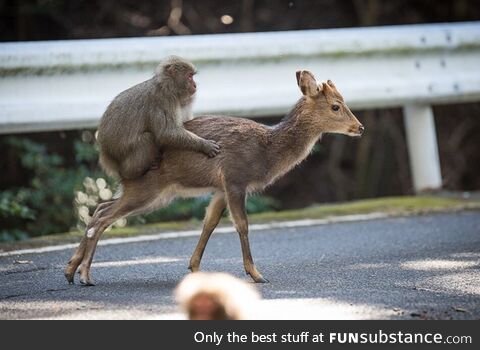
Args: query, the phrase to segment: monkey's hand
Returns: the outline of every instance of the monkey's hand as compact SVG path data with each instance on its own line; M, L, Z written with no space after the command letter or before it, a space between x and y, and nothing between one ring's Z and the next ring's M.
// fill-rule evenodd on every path
M203 152L211 158L212 158L219 154L220 152L220 146L215 141L211 140L206 140L205 139Z

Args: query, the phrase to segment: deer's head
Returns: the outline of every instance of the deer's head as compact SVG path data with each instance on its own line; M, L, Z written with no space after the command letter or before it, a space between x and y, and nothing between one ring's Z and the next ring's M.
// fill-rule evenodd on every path
M364 128L345 103L343 98L331 80L329 80L325 83L318 83L312 73L306 70L296 71L297 83L305 98L305 103L304 108L306 109L314 124L318 124L319 129L323 132L344 134L350 136L362 136Z

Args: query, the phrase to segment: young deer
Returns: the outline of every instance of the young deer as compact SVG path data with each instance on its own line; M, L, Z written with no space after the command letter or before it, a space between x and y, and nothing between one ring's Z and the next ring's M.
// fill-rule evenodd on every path
M108 226L122 217L148 212L167 205L174 197L192 197L213 193L213 197L206 211L203 230L190 262L189 269L193 272L198 271L203 253L209 239L224 211L228 207L234 226L239 233L245 270L258 284L267 282L254 265L248 237L248 225L245 203L247 194L261 191L306 158L323 133L337 133L360 137L365 129L346 105L342 96L330 80L326 83L317 83L312 73L304 70L296 72L297 82L303 95L291 111L278 125L271 127L246 119L239 118L204 116L185 123L185 128L204 139L213 140L221 145L222 151L216 158L209 158L201 153L185 150L168 149L163 152L161 164L137 180L122 180L123 192L120 198L99 204L76 251L66 267L65 275L69 283L73 283L75 272L79 266L80 284L94 285L90 273L92 259L100 236Z

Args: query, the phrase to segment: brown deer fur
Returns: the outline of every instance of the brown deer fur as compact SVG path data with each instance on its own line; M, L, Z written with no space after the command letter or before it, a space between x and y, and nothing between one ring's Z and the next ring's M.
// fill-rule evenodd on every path
M216 141L222 148L222 152L216 158L211 158L201 153L186 150L168 149L164 151L159 168L150 171L137 180L122 181L123 193L120 198L99 205L76 252L68 264L65 273L67 280L73 282L74 274L80 264L80 280L81 284L94 285L90 275L90 267L96 246L102 232L115 221L124 216L143 213L165 206L175 197L192 197L211 193L215 193L205 215L204 226L198 244L191 258L189 268L194 272L199 270L201 258L209 238L227 207L240 238L245 270L256 282L266 282L255 266L251 255L248 237L248 225L245 203L246 197L249 193L261 191L304 159L323 133L339 133L351 136L361 136L363 127L346 105L341 95L332 82L318 83L310 71L298 71L297 82L303 94L292 110L278 125L270 127L242 118L203 116L185 123L185 128L205 139Z

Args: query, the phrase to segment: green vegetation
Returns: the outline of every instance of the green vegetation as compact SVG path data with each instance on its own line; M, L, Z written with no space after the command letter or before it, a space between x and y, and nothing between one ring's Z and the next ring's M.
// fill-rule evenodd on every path
M74 194L74 190L80 187L83 180L90 172L88 165L88 157L92 157L92 153L85 149L80 141L76 142L75 146L77 150L77 166L73 168L64 167L64 160L58 155L49 153L45 147L26 138L12 138L6 139L5 143L14 149L25 171L30 175L29 186L10 189L0 192L0 216L2 220L2 226L0 230L0 241L15 240L62 231L68 230L75 225L76 220L73 214L72 205Z
M354 201L345 203L313 206L305 209L276 212L262 213L253 216L256 222L268 222L280 220L319 219L335 216L358 214L363 214L375 212L381 212L392 215L415 214L426 212L450 210L469 209L480 208L480 200L466 200L455 198L448 198L433 196L405 196L403 197L389 197Z

